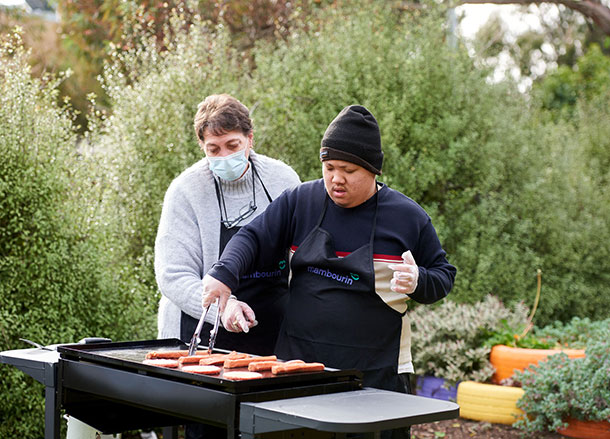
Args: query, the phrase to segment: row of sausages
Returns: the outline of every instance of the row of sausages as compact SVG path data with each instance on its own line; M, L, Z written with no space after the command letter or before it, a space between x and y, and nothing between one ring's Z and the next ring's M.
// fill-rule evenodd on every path
M231 380L244 380L262 378L261 371L271 371L274 375L303 372L323 371L325 366L321 363L307 363L301 360L293 360L284 362L278 361L276 355L254 357L244 353L232 352L228 354L209 354L205 351L197 351L195 355L189 356L187 350L177 350L173 351L151 351L146 354L144 364L170 368L178 368L182 371L186 372L210 375L218 375L221 371L221 365L225 370L222 377ZM226 369L244 368L248 367L248 371L231 371Z

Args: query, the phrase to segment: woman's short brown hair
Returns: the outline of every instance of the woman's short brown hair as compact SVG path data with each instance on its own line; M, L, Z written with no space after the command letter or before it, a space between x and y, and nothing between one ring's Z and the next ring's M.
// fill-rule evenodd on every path
M206 129L211 133L215 135L221 135L231 131L239 130L246 136L252 132L252 121L251 121L248 108L235 98L227 94L217 94L206 97L204 101L200 103L194 120L194 127L197 137L200 141L204 141L204 133Z

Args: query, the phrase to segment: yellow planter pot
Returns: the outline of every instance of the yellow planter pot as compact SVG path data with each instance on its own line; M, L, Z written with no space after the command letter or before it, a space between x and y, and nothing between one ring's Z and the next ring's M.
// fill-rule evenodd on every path
M523 411L516 407L516 403L525 392L520 388L478 383L470 381L464 381L459 384L457 391L457 403L460 407L460 417L481 421L511 425L517 418L523 414Z
M570 358L578 358L585 357L585 351L580 349L535 349L515 348L503 345L494 345L490 354L490 362L495 367L496 371L492 378L492 382L497 383L504 379L512 377L515 370L521 371L532 365L536 365L540 361L545 360L548 356L563 352Z

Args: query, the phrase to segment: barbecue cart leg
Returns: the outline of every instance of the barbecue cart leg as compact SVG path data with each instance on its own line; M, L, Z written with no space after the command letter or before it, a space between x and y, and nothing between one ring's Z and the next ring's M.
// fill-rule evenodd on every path
M163 427L162 429L163 439L178 439L178 427L176 426L169 426L167 427Z
M60 413L59 400L55 386L51 387L49 386L45 386L45 439L60 439Z
M229 425L227 425L227 439L236 439L237 437L236 433L237 431L234 424L229 423ZM242 438L244 437L242 433Z

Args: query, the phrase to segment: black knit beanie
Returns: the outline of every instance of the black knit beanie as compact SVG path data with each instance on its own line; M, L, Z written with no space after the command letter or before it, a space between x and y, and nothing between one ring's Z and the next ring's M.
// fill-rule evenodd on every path
M321 142L320 161L333 160L344 160L358 165L380 176L382 167L383 157L379 127L375 118L365 107L358 105L352 105L344 108L330 124L326 130Z

